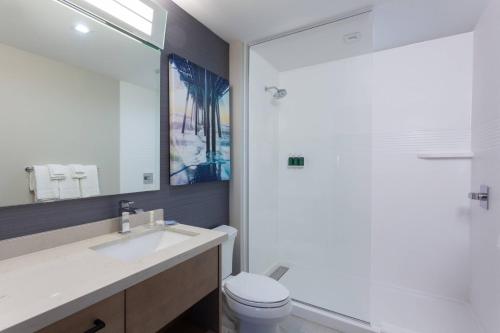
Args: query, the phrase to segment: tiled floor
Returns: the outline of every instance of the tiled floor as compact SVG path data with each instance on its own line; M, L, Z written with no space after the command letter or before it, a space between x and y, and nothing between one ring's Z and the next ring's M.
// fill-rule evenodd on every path
M309 322L297 317L291 316L285 322L280 325L279 333L342 333L311 322ZM237 331L231 323L225 322L223 329L223 333L237 333Z

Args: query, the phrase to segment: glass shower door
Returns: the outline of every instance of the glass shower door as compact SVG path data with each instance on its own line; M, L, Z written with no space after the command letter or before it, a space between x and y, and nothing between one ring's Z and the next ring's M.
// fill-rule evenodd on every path
M370 270L371 164L372 86L371 18L368 13L251 47L250 54L249 105L249 188L249 260L251 272L274 276L290 290L294 300L333 312L368 322L369 318ZM265 86L276 86L287 91L286 97L279 99L265 91ZM304 166L288 166L289 157L304 157ZM314 53L328 53L318 57L290 51L304 49ZM352 41L346 40L350 36L366 36L354 46ZM338 43L332 47L325 47L325 43Z

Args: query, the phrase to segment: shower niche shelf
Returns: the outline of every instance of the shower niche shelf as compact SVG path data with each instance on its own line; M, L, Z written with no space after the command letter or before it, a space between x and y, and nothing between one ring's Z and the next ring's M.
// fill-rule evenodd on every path
M444 152L421 152L417 153L417 157L420 159L434 160L453 159L473 159L474 157L474 153L470 151L452 152L446 152L442 151Z

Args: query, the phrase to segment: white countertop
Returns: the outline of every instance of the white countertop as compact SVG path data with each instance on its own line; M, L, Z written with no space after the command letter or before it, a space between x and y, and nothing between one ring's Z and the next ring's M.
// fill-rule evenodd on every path
M227 236L220 232L183 225L178 225L171 228L198 234L188 240L132 262L125 262L103 255L89 248L142 233L152 229L142 226L132 229L132 233L125 235L117 233L108 234L29 254L0 261L0 332L33 332L130 287L222 243Z

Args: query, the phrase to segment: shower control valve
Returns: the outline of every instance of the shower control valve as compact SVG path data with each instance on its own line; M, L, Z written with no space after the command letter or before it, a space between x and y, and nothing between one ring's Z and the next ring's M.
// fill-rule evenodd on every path
M473 192L468 194L469 199L474 200L480 201L480 206L485 209L489 209L489 187L485 185L481 185L480 190L480 192Z

